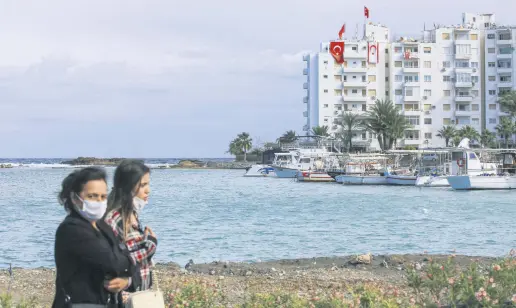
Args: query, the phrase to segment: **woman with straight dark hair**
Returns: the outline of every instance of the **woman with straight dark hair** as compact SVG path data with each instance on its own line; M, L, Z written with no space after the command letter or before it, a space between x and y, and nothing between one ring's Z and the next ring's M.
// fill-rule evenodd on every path
M104 170L97 168L89 167L72 172L62 181L62 189L59 195L59 201L65 208L68 214L57 230L55 242L55 259L57 272L56 279L56 292L52 308L73 307L122 307L121 291L127 289L131 282L130 277L136 269L126 247L119 242L112 230L102 219L106 211L107 203L107 193L106 174Z
M153 264L152 259L157 247L157 238L153 231L148 227L143 227L140 222L139 216L147 203L150 191L150 170L143 162L136 160L123 160L116 169L114 177L114 185L108 200L108 212L105 218L106 223L110 225L115 234L126 244L133 260L139 268L140 275L139 284L135 283L127 291L132 292L150 289L152 285L152 277L151 268ZM124 294L124 302L128 294Z

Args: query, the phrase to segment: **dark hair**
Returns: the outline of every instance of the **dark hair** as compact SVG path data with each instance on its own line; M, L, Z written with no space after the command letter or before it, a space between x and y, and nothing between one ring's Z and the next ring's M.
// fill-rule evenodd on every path
M68 175L62 182L62 189L58 196L59 203L64 206L67 210L71 211L74 207L71 198L71 194L74 193L78 195L82 191L84 187L89 181L100 180L107 182L106 179L107 178L106 173L103 169L95 167L87 167L73 172Z
M126 227L130 224L131 216L134 211L133 199L134 197L134 190L137 185L140 185L142 177L146 174L150 173L150 169L142 161L128 159L122 161L116 169L114 176L114 184L108 199L108 211L116 210L120 212L124 223L124 238L125 240L128 228Z

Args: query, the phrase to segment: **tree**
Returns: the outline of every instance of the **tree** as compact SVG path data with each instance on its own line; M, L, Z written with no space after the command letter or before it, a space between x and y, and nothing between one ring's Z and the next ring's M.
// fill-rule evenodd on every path
M340 134L338 134L340 138L347 146L347 152L351 151L352 147L352 141L353 131L362 128L362 121L359 115L348 112L345 113L343 113L341 120L341 125L342 125Z
M329 127L327 126L316 126L312 128L312 134L315 136L324 137L328 137L330 136L329 131Z
M228 152L235 156L243 154L244 156L244 161L247 161L247 154L252 147L252 138L250 138L250 134L246 132L245 132L238 134L236 138L230 143Z
M291 143L297 140L296 133L294 130L290 130L288 131L287 131L280 137L276 140L280 143Z
M462 127L457 133L460 138L461 136L461 139L467 138L471 140L469 141L479 141L480 139L480 135L478 131L476 129L469 125L465 125L467 126Z
M439 137L445 140L446 147L449 147L449 143L451 139L452 139L457 135L457 131L455 127L453 126L444 126L443 128L438 131L437 137Z
M367 130L376 134L379 143L382 150L390 150L398 138L402 138L405 130L410 128L411 126L405 117L401 115L394 105L391 100L376 100L375 104L371 108L366 114L366 118L363 123L364 126Z
M508 91L501 95L501 97L499 101L500 106L502 106L503 110L504 110L511 114L512 117L516 116L516 91Z
M495 128L497 132L500 136L505 142L505 146L507 149L508 145L508 139L513 137L511 136L515 133L516 129L515 125L511 118L507 117L501 117L500 120L500 124L498 124Z
M494 146L496 139L496 134L486 129L484 129L481 134L480 137L480 142L482 147L486 147L489 148L494 147Z

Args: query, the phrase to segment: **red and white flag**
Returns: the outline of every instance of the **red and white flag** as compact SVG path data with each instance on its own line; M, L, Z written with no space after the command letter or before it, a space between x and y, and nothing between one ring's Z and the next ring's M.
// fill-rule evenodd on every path
M345 32L345 28L346 24L344 23L341 28L338 34L339 35L339 39L341 40L343 35Z
M368 8L364 6L364 16L367 18L369 18L369 9Z
M368 63L378 63L379 61L379 43L368 43Z
M344 48L344 42L340 41L341 42L330 42L329 52L333 57L335 60L335 62L340 64L344 62L344 56L343 58Z

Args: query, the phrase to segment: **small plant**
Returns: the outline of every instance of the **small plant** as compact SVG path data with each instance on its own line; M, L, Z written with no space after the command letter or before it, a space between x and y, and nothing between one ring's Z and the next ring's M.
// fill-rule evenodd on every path
M169 291L165 293L166 307L181 307L202 308L223 307L219 304L222 298L220 292L215 284L210 284L205 280L196 279L191 281L183 280L181 285L177 286L174 290Z
M37 302L35 298L32 298L28 300L24 299L17 303L13 300L12 295L8 293L3 293L5 294L0 294L0 308L33 308L37 307Z

